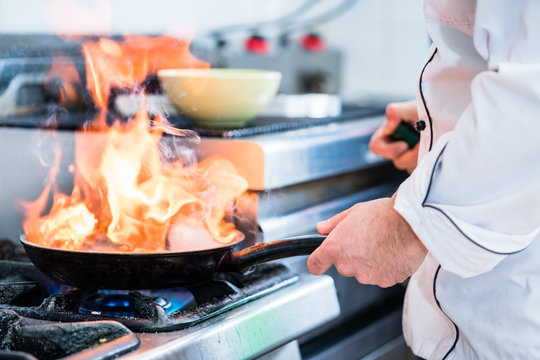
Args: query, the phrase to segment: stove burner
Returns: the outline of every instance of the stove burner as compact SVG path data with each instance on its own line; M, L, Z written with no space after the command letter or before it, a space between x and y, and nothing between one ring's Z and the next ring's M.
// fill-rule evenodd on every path
M43 284L51 283L30 263L9 261L0 261L0 310L11 310L25 318L59 322L76 322L115 321L123 324L132 331L144 332L172 331L188 328L296 282L300 277L285 265L276 263L260 264L252 272L245 274L228 273L224 274L217 274L213 281L190 286L190 289L180 288L132 291L112 290L70 289L52 294L46 291ZM0 349L2 341L0 335Z
M115 317L134 318L135 314L130 296L128 290L99 290L82 302L78 310L79 314L90 314ZM140 293L151 299L164 310L167 315L171 315L182 309L187 309L195 306L195 300L194 296L189 290L179 287L180 288L155 290L141 290Z

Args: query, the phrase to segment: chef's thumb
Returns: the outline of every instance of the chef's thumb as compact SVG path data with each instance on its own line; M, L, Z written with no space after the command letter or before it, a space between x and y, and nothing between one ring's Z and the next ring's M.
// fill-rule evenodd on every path
M331 259L325 251L325 243L324 243L312 253L307 260L307 268L310 273L314 275L320 275L324 273L331 267L333 263L333 259Z
M318 223L317 225L317 229L321 234L326 235L330 233L343 219L345 219L352 209L352 207L338 214L327 220Z

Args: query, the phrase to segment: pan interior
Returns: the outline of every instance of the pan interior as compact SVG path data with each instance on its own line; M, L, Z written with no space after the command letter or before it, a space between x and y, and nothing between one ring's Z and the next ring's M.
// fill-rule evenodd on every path
M123 256L128 257L140 256L149 257L158 257L177 254L199 254L210 253L214 251L221 251L235 247L244 241L245 237L241 232L239 232L237 238L231 242L226 244L217 244L219 245L211 248L202 248L197 250L179 251L155 252L113 252L115 251L105 252L88 250L82 251L69 250L54 248L47 248L29 241L24 234L20 236L20 241L26 247L30 247L43 250L44 251L51 252L66 253L86 255L96 254L105 255L113 255L117 257Z

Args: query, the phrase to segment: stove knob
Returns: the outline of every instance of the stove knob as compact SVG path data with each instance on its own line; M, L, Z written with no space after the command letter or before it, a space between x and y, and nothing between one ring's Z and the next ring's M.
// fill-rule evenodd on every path
M268 41L263 37L259 35L252 35L246 40L245 45L246 50L247 50L252 53L263 55L263 54L267 54L269 52L270 48Z
M315 33L310 33L302 37L300 42L302 47L307 51L312 52L320 52L324 50L325 49L325 45L324 41L321 36Z

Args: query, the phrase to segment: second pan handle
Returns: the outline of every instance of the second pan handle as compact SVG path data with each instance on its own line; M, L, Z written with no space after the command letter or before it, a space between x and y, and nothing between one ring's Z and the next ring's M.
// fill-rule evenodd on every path
M218 264L216 271L223 272L231 271L242 272L257 264L274 260L295 256L311 254L315 249L319 247L326 237L321 235L304 235L302 236L292 237L268 243L258 243L252 246L236 252L231 251L225 254Z

